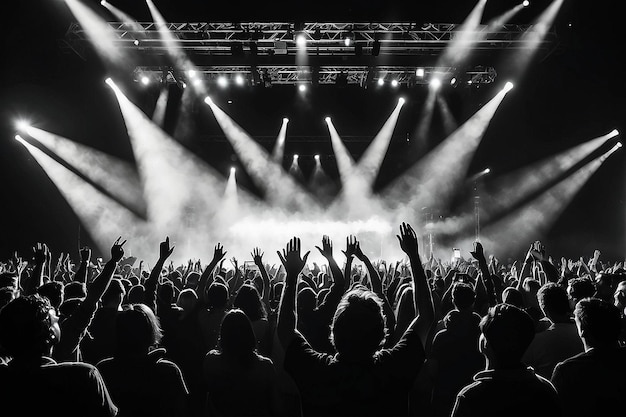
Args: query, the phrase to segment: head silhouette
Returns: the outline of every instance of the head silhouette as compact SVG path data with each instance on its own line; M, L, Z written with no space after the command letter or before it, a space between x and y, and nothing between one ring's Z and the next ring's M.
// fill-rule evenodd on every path
M262 302L261 297L256 287L250 284L245 284L238 291L233 304L234 307L242 310L248 317L251 321L255 321L267 318L267 312Z
M256 338L253 331L251 322L247 315L240 309L233 309L228 312L223 319L220 330L219 345L221 352L228 357L245 363L251 360L256 354Z
M143 304L131 304L123 306L125 308L116 315L116 356L131 356L144 355L148 353L150 347L158 343L161 339L162 333L159 321L150 308Z

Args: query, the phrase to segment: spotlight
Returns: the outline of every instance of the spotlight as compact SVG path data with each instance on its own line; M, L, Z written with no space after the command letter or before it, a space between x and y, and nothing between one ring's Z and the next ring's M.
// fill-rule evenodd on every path
M306 85L302 84L301 83L298 87L299 91L301 92L305 92L306 90Z
M109 77L105 79L105 83L110 86L113 86L114 84L111 78Z
M394 87L398 87L399 83L398 80L395 79L391 81L391 86Z
M194 78L197 74L195 70L189 70L188 73L189 77Z
M306 37L303 33L299 33L296 37L296 43L298 47L305 47L306 45Z
M622 147L622 143L620 142L618 142L617 145L617 147L621 148Z
M211 96L206 96L204 100L205 103L209 105L213 104L213 102L211 98L209 97Z
M184 90L187 86L188 85L184 82L182 82L182 87Z
M235 167L231 167L230 170L231 175L235 175L236 171L236 168Z
M618 135L619 135L619 131L617 129L613 129L609 134L609 137L614 137Z
M294 154L293 156L293 160L296 161L298 160L299 156L298 154Z
M284 119L283 117L283 123L288 123L289 121L289 119L285 117Z
M106 6L107 2L105 0L101 0L100 4L103 6Z
M141 83L145 85L147 85L151 82L150 81L149 77L145 76L144 76L142 77L141 78Z
M14 138L19 141L23 141L23 138L18 134L16 134Z
M347 35L344 39L344 45L346 46L350 46L351 42L351 41L350 37L347 37Z
M330 123L331 122L331 118L327 116L326 118L325 116L325 121L326 123Z
M200 86L202 82L199 78L197 78L193 80L193 85L196 86Z
M320 160L320 155L316 154L314 157L317 162L321 161Z
M225 88L228 84L228 82L225 76L220 76L219 78L218 76L217 82L220 87Z
M400 105L403 105L405 103L405 99L402 97L400 97L398 101Z
M525 0L522 2L522 6L524 7L528 7L530 4L531 3L527 0Z
M416 71L416 76L420 77L424 77L425 73L425 72L424 68L417 68Z
M456 77L452 77L450 81L450 85L454 85L453 86L457 83L457 81Z
M235 81L237 85L242 86L244 85L244 79L242 75L240 74L239 74L235 77Z
M440 88L441 86L441 80L438 78L433 78L430 82L430 86L434 89L436 90Z
M384 80L383 78L379 78L377 81L377 84L380 86L384 85Z
M504 87L504 91L507 92L511 90L514 86L513 83L509 82L506 82L505 86Z
M138 46L140 42L138 41L140 40L134 40L134 42L133 42L135 46Z
M18 130L23 132L27 131L30 127L30 123L28 121L24 120L20 120L16 122L16 126Z
M485 173L483 174L487 174L491 172L490 168L486 168L483 172Z

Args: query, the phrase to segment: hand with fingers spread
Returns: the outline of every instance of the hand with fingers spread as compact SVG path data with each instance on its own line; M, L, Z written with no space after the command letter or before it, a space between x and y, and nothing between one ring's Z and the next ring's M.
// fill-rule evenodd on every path
M407 223L403 222L400 227L400 235L396 235L400 244L401 249L411 258L419 255L418 246L417 236L415 232L411 226Z
M48 247L45 243L37 243L35 247L33 249L33 259L35 263L35 264L39 264L43 265L43 264L47 259L50 253Z
M89 260L90 262L92 252L90 248L88 247L83 247L80 251L80 255L81 263L89 263Z
M358 243L358 242L355 236L351 235L346 238L346 250L342 251L347 258L351 258L355 255L356 247Z
M173 252L173 251L175 247L170 245L169 237L166 237L165 241L164 241L160 243L159 252L159 259L163 260L164 261L168 259Z
M295 280L304 267L307 259L311 251L309 251L301 258L301 245L300 238L294 236L288 243L282 254L278 250L277 253L287 273L287 277Z
M354 252L355 257L361 261L363 261L366 259L366 255L363 253L361 248L360 247L360 242L358 241L356 241Z
M318 250L322 256L328 260L328 259L332 258L333 254L333 247L331 239L326 235L325 234L322 238L322 248L318 247L320 246L315 246Z
M120 243L121 239L121 235L114 243L111 248L111 259L115 262L119 262L122 258L124 256L124 252L123 245L126 243L127 239Z
M482 267L483 262L486 266L486 261L482 244L480 242L476 241L475 243L474 241L474 246L473 251L470 252L473 258L477 260Z
M260 248L256 247L251 254L252 257L255 264L256 265L260 268L264 267L263 266L263 262L262 258L264 254L261 250Z
M235 271L236 273L238 270L238 261L235 256L230 259L231 264L232 264Z

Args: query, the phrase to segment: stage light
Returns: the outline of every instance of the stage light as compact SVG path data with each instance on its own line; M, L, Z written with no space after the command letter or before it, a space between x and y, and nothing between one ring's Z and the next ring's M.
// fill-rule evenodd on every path
M302 84L301 83L298 87L299 91L301 92L305 92L306 90L306 85Z
M107 2L105 0L101 0L100 4L103 6L106 6Z
M201 79L197 78L193 80L193 85L197 87L198 86L200 86L202 82Z
M227 77L221 76L219 78L218 76L217 82L220 87L225 88L228 84L228 82L226 78Z
M189 77L194 78L197 74L195 70L189 70L188 73Z
M391 81L391 86L394 87L398 87L399 83L398 80L395 79Z
M241 86L244 85L244 79L242 75L240 74L238 74L235 78L235 80L236 84Z
M135 46L138 46L140 42L138 41L140 40L134 40L134 42L133 42Z
M483 172L486 174L490 173L491 172L490 168L486 168Z
M327 116L326 118L325 116L325 121L326 123L330 123L331 122L331 118Z
M23 141L23 138L18 134L16 134L14 138L19 141Z
M416 76L419 77L424 77L425 73L424 68L417 68L416 71Z
M293 160L296 161L299 159L299 155L298 154L294 154L293 156Z
M455 85L457 81L456 77L452 77L450 81L450 85L454 85L453 86Z
M296 43L298 47L305 47L306 45L306 37L303 33L299 33L296 37Z
M30 123L28 121L24 120L20 120L16 122L16 126L18 130L23 132L27 131L30 127Z
M283 117L283 123L288 123L289 121L289 119L285 117L284 119Z
M350 37L346 36L344 39L344 45L346 46L350 46L351 42L351 41Z
M187 86L188 85L184 82L182 82L182 87L184 90Z
M619 131L616 129L612 130L609 134L609 138L615 137L615 136L619 135Z
M320 160L320 155L316 154L314 157L317 162L321 161Z
M204 100L205 103L209 105L213 104L213 102L211 98L209 97L211 96L206 96Z
M234 175L236 173L236 169L235 167L231 167L230 170L231 175Z
M504 91L507 92L511 90L514 86L513 83L509 82L506 82L505 86L504 87Z
M145 76L144 76L142 77L141 78L141 83L145 85L147 85L151 82L150 81L149 77Z
M434 89L436 90L440 88L441 86L441 80L438 78L433 78L430 82L430 86Z
M405 99L401 97L400 97L398 101L400 105L403 105L405 103Z
M528 7L530 4L531 3L527 0L525 0L522 2L522 6L524 7Z
M105 79L105 83L110 86L113 86L114 84L111 78L109 77Z
M622 147L622 143L620 142L618 142L617 145L620 149Z
M383 78L379 78L377 81L377 84L380 86L384 85L384 80Z

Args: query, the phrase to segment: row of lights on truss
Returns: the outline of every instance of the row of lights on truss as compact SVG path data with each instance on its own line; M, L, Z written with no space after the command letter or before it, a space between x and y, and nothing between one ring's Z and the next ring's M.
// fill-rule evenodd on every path
M197 70L190 70L186 72L192 81L193 85L198 86L203 82L197 75ZM230 83L229 78L223 75L217 77L217 84L222 88L226 88ZM236 74L233 79L235 84L238 86L244 86L246 82L246 77L242 74ZM434 88L439 88L442 83L441 78L434 77L430 80L429 85ZM144 85L150 85L152 81L148 75L144 75L138 80ZM417 68L415 73L418 78L423 78L425 75L425 68ZM384 86L387 82L384 77L380 77L376 81L377 86ZM400 86L400 81L396 79L392 79L389 83L392 87L396 88ZM299 91L304 92L307 88L307 83L300 83L298 86ZM450 85L454 86L458 84L458 80L456 77L452 77L449 81ZM182 87L186 88L187 84L182 81ZM472 80L468 80L467 83L472 85Z

